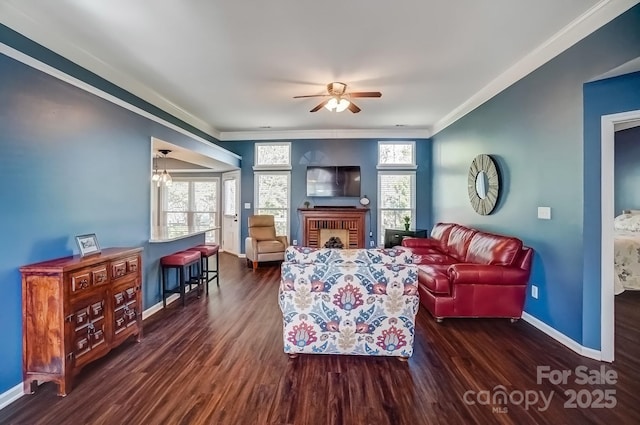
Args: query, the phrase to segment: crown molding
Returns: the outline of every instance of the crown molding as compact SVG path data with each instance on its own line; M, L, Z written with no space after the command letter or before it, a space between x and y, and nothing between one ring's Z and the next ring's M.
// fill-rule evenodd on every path
M110 82L130 92L136 96L200 130L218 139L218 130L203 120L195 116L149 87L129 75L117 70L107 63L77 46L73 41L61 36L45 22L37 22L25 15L11 4L4 2L0 2L0 16L2 16L2 24L25 36L39 44Z
M640 2L639 0L602 0L584 13L479 91L439 120L433 127L422 129L391 129L385 130L363 129L335 130L286 130L240 131L221 132L210 124L195 116L135 79L117 70L48 28L47 24L34 21L6 2L0 2L0 14L3 24L112 83L131 92L136 96L221 141L299 139L335 139L388 138L418 139L429 138L441 131L527 75L632 7Z
M431 131L427 129L405 129L383 129L377 130L373 129L323 130L285 130L251 131L221 132L219 140L224 141L265 140L285 140L308 139L416 139L426 139L431 137Z
M169 122L155 115L125 101L115 96L105 92L87 83L65 73L53 67L7 45L0 42L0 54L3 54L24 64L38 70L87 92L95 95L114 104L122 107L141 116L149 119L175 131L185 135L203 144L209 149L216 151L241 161L241 156L240 156L179 126ZM238 164L230 164L235 166Z
M436 134L455 122L504 90L595 31L640 2L636 0L602 0L558 32L492 81L473 96L446 115L434 124L432 135Z

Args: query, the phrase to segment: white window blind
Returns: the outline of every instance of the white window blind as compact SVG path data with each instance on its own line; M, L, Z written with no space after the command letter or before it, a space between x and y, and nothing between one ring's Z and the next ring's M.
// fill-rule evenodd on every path
M254 172L255 182L255 214L263 214L274 215L277 235L289 235L289 215L290 193L290 173L285 171L278 172Z
M410 217L411 227L415 229L415 172L411 171L396 171L394 172L379 172L378 177L378 229L380 229L378 237L378 243L382 244L384 240L384 233L386 229L404 229L404 216Z
M218 207L219 203L219 183L218 179L197 180L193 179L174 179L173 184L164 188L164 199L162 211L162 222L166 225L174 225L214 227L219 227ZM217 242L217 230L207 235L207 242Z

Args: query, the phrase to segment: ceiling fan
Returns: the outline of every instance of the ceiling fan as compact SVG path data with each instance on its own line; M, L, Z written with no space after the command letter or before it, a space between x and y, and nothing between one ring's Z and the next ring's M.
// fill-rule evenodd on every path
M327 85L327 94L310 95L294 96L294 98L323 97L327 97L328 98L309 111L311 112L316 112L323 107L331 111L341 112L348 108L353 113L357 113L362 110L349 99L355 98L378 98L382 96L381 92L346 92L347 84L340 82L332 82Z

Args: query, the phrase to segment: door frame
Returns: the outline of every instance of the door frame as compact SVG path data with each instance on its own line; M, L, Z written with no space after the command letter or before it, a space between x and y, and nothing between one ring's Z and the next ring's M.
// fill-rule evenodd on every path
M610 282L615 273L614 264L614 225L613 220L615 216L614 205L614 176L615 142L615 125L640 120L640 110L625 112L601 116L601 283L601 346L600 350L601 360L609 362L614 361L615 341L615 302L614 287Z

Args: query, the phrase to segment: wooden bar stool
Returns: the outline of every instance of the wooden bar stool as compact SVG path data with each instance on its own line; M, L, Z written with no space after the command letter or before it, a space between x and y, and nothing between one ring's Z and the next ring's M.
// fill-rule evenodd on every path
M161 258L161 270L162 290L163 306L166 307L166 300L167 294L175 293L179 293L182 298L182 303L185 307L185 299L186 287L188 284L191 291L193 285L197 285L198 298L200 297L201 287L201 278L200 264L201 257L200 252L194 251L180 251ZM167 273L171 269L176 269L177 273L178 287L174 289L170 289L166 288ZM192 276L192 270L193 265L197 267L196 277Z
M200 268L202 281L206 284L206 293L209 294L209 282L215 279L218 287L219 287L219 244L203 244L187 249L190 251L198 251L201 255L201 261ZM209 268L209 257L213 256L215 254L216 266L215 270Z

